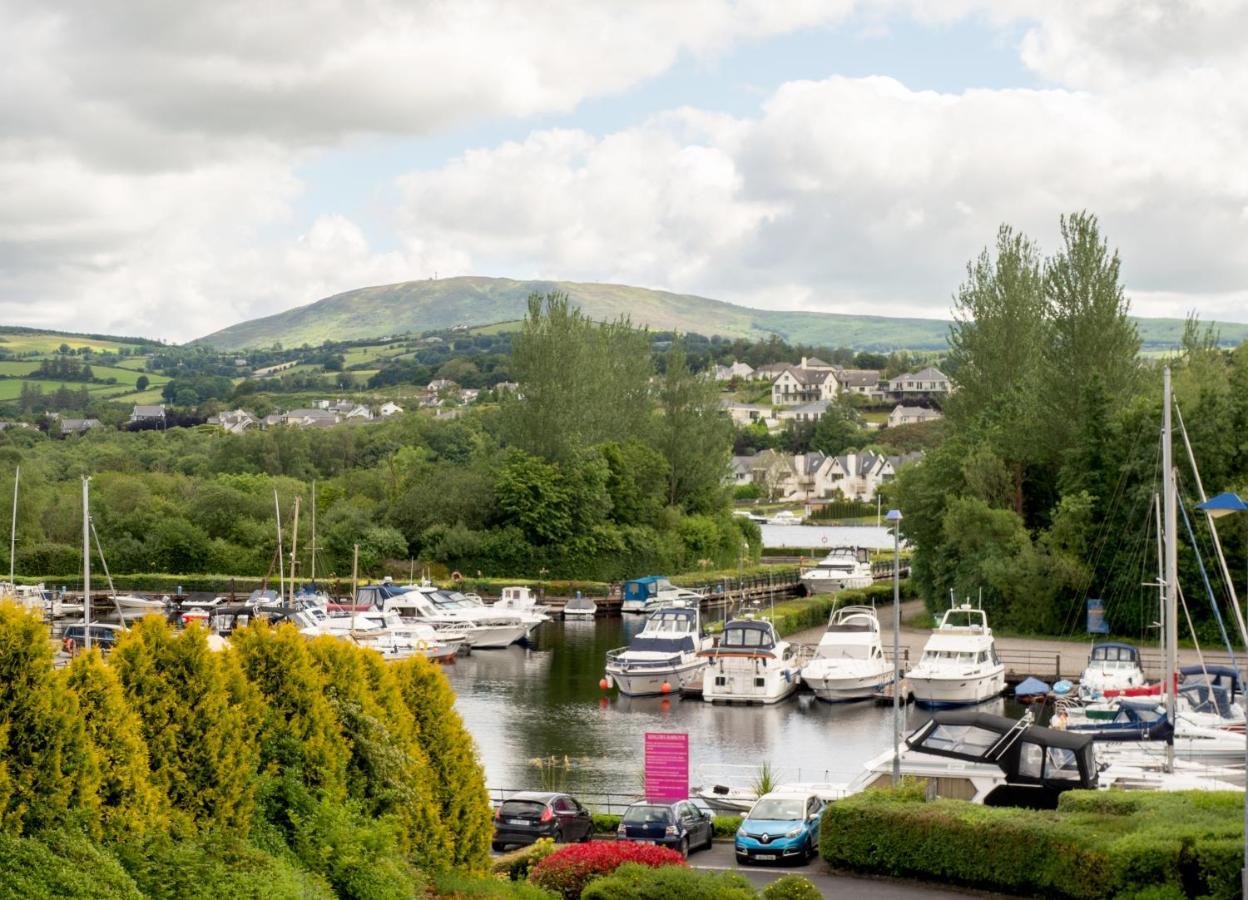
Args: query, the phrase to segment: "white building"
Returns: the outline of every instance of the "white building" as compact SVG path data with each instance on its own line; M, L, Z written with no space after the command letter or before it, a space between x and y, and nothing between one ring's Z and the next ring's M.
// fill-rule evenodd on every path
M797 406L781 409L777 414L778 419L782 421L817 421L828 410L831 400L821 399Z
M940 411L923 407L898 404L890 413L888 419L888 427L895 427L900 425L921 423L936 420L943 417Z
M951 391L950 379L936 368L929 366L917 372L904 374L889 381L889 392L898 395L933 394L947 394Z
M379 413L382 418L387 418L404 412L403 408L392 401L388 401L379 408Z

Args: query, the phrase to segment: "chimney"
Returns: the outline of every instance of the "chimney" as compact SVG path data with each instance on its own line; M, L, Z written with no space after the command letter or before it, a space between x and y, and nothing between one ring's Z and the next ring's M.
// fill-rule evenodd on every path
M804 370L807 368L807 357L801 357L800 368Z

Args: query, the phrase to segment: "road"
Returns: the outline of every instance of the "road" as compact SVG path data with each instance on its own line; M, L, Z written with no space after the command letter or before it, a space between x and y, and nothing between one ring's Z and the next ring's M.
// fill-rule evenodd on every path
M964 893L905 880L861 878L850 875L831 873L823 862L817 859L805 866L785 867L761 865L737 866L732 842L717 841L710 850L692 853L688 861L691 868L715 871L731 870L743 875L758 889L785 875L794 873L805 876L815 885L825 898L867 898L871 900L939 900L943 898L964 900L969 896L985 896L981 894Z

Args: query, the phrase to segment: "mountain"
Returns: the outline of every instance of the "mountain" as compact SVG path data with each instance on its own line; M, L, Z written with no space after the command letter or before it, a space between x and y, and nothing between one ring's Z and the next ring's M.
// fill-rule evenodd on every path
M234 325L194 341L229 351L280 343L284 346L318 345L326 340L362 339L519 320L526 314L528 294L563 290L590 317L603 321L627 314L634 323L660 331L670 330L755 339L776 335L789 342L864 350L945 349L948 320L754 309L702 297L613 284L518 280L467 276L370 287L345 292L278 314ZM1183 329L1183 319L1137 319L1147 350L1163 349L1176 344ZM1227 344L1248 339L1248 324L1215 323Z

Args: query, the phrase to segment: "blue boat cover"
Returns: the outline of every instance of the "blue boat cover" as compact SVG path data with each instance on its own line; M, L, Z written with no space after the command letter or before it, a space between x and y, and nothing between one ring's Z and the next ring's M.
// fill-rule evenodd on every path
M1015 687L1015 696L1028 696L1048 693L1050 689L1048 684L1034 677L1029 677Z
M1054 692L1058 694L1066 694L1073 688L1073 684L1069 680L1063 679L1056 682L1053 687Z

